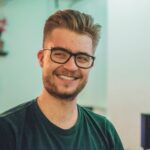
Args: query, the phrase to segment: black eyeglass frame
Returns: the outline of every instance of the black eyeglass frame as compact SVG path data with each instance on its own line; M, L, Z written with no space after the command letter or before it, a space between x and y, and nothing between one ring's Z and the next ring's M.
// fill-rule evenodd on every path
M51 51L50 57L53 62L60 64L64 64L68 62L72 56L74 56L74 60L77 67L84 69L88 69L92 67L94 65L95 57L87 54L83 52L72 53L72 52L67 49L60 47L53 47L49 49L44 49L42 50L47 50ZM56 50L60 50L65 52L69 54L70 55L66 61L64 62L59 62L55 61L52 57L52 52ZM78 64L76 61L76 57L80 55L85 55L91 58L92 58L92 62L90 66L86 67L82 67L79 65Z

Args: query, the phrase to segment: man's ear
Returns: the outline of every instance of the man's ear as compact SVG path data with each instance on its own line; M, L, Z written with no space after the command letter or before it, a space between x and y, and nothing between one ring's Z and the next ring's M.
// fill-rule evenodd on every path
M43 67L43 60L44 62L43 58L44 60L44 55L43 50L40 50L37 54L37 56L40 66Z

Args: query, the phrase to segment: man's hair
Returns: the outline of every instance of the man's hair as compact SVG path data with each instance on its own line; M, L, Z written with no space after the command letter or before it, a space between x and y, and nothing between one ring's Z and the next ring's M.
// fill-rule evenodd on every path
M82 34L89 36L92 40L93 44L93 49L95 50L99 40L100 36L100 32L101 26L98 24L94 24L94 21L92 17L88 14L82 13L76 10L66 9L68 10L60 10L55 13L48 18L45 24L44 31L43 43L43 47L44 47L44 43L46 38L54 29L59 28L63 28L68 29L77 33Z

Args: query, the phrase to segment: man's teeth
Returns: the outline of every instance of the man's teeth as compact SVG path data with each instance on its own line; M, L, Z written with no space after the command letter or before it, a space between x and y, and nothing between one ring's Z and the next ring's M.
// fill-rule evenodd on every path
M76 77L71 77L62 75L58 76L62 79L67 80L74 80L75 78Z

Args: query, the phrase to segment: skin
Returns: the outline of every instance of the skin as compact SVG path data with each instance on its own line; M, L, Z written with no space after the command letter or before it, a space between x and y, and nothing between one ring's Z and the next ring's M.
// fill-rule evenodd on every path
M76 122L77 118L78 115L76 98L79 92L83 89L87 82L90 69L82 69L77 67L74 61L74 60L73 56L66 64L58 64L51 61L50 56L50 51L46 50L47 51L39 51L38 54L38 59L42 70L43 84L43 88L42 92L38 98L37 102L41 110L48 119L50 121L57 126L63 129L68 129L72 127ZM93 55L93 51L92 40L89 36L76 33L67 29L61 28L55 28L51 33L46 39L44 43L44 48L49 49L52 47L62 47L68 49L72 52L75 53L80 52L84 52L90 55Z

